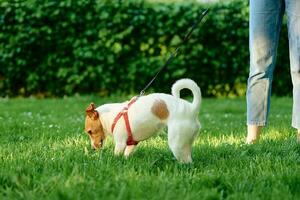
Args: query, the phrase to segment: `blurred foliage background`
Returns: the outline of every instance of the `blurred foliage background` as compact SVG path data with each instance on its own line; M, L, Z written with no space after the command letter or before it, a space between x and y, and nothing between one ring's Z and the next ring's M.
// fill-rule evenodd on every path
M193 79L200 85L203 95L216 97L227 96L233 97L245 95L249 64L248 39L248 1L243 0L217 1L213 3L204 3L200 1L126 0L25 0L17 0L5 1L0 2L0 96L27 96L31 95L48 96L58 96L78 94L96 94L105 95L127 93L137 94L153 76L164 63L202 11L208 7L212 10L193 33L188 43L183 46L180 53L164 72L160 75L148 92L169 92L171 84L176 80L185 77ZM284 24L281 36L273 87L273 95L291 95L291 83L289 73L289 64L287 32Z

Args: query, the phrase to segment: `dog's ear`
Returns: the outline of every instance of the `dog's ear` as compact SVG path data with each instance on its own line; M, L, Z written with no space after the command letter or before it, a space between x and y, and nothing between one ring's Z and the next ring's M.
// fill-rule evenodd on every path
M96 110L94 109L96 108L94 103L93 102L91 103L90 104L86 109L86 113Z
M98 113L95 109L96 107L94 103L90 103L90 104L86 109L86 113L89 117L93 119L97 119L99 118L99 114Z

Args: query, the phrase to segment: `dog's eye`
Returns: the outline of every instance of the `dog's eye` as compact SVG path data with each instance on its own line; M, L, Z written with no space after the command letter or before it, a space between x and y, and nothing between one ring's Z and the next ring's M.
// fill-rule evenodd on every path
M86 132L90 135L93 133L91 132L93 131L89 130Z

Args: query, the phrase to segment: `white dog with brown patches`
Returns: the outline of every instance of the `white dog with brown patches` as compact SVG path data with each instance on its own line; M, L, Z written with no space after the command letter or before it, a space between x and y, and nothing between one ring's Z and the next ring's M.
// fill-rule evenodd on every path
M116 155L123 154L127 157L133 150L138 142L145 140L152 136L160 129L167 126L168 130L168 142L169 146L177 160L186 163L192 162L191 151L192 145L195 138L200 129L200 124L198 117L201 101L201 93L200 89L196 83L189 79L181 79L172 86L172 95L161 93L155 93L133 99L129 102L120 103L106 104L96 108L92 102L86 110L85 131L89 136L91 140L92 147L96 149L100 148L104 140L107 135L112 135L115 143L115 149L114 151ZM193 99L192 103L180 98L180 90L185 89L191 90L193 95Z

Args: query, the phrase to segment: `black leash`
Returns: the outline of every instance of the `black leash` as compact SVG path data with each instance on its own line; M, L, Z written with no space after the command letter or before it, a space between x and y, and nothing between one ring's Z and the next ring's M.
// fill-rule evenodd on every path
M180 49L180 44L170 56L164 65L159 69L155 75L151 80L144 88L144 89L140 91L139 97L143 95L144 95L145 92L154 81L162 70L164 70L169 64L175 58L177 54ZM199 18L193 25L190 30L185 36L181 44L183 44L187 42L190 36L196 27L202 20L206 15L208 13L209 9L207 9L203 11Z

